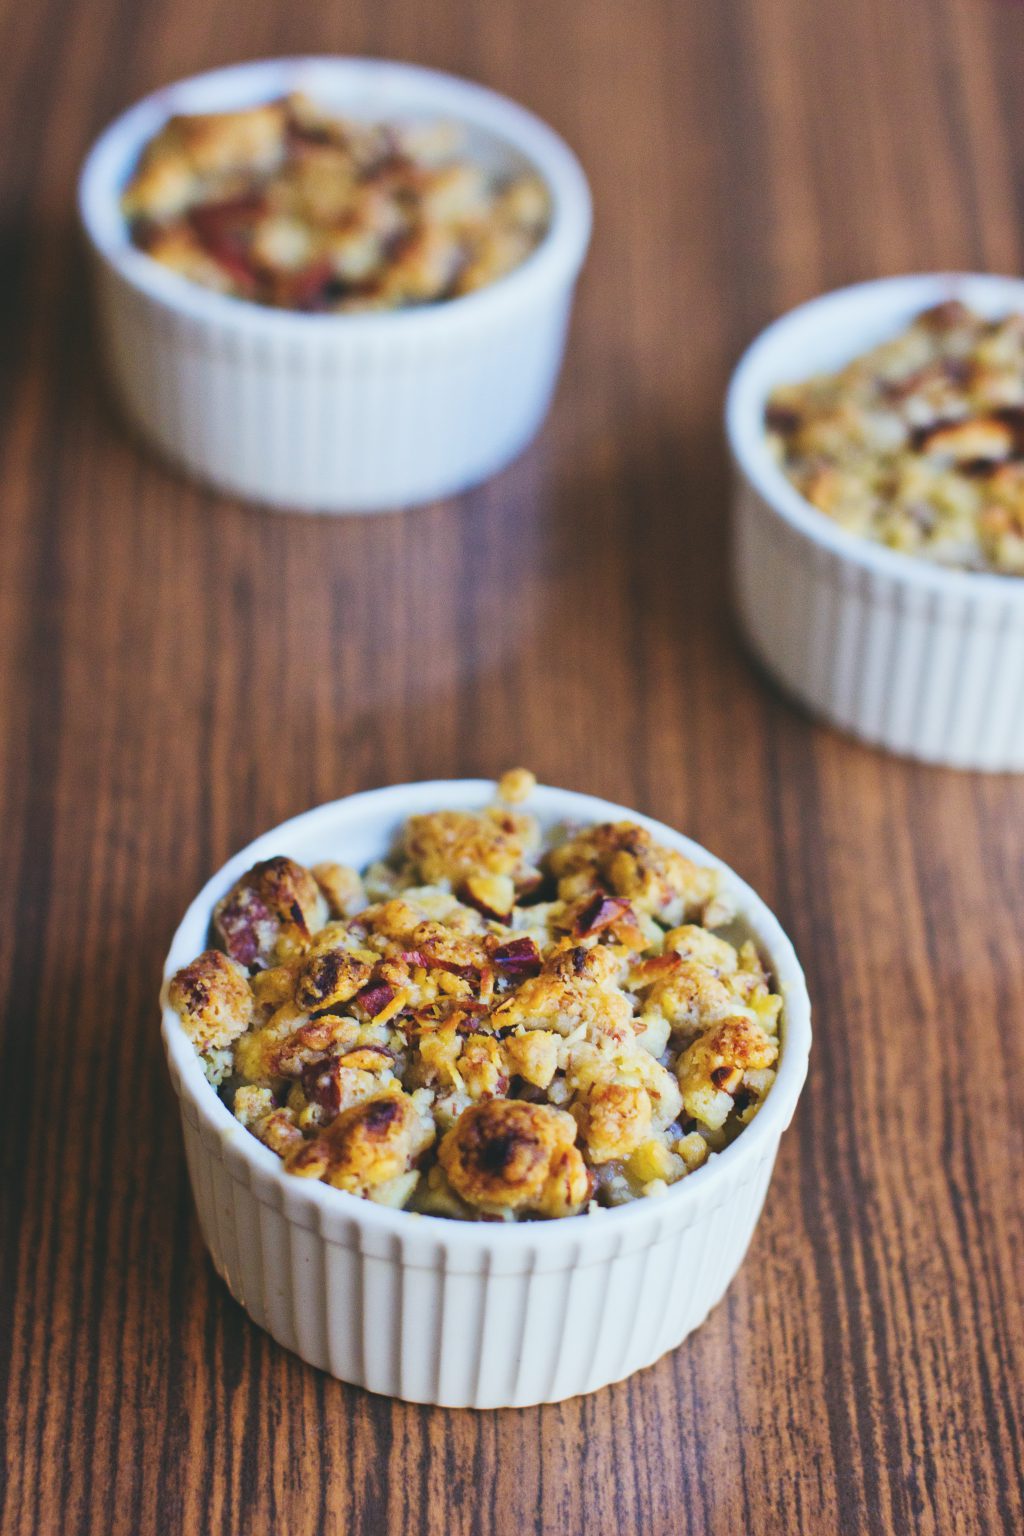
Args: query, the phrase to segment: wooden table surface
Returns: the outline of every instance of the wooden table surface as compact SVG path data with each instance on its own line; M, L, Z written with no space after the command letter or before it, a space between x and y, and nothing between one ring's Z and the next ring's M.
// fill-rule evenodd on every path
M728 475L719 424L723 384L740 349L768 318L824 288L890 271L950 267L1019 271L1024 191L1024 5L1003 0L432 0L299 6L280 0L41 0L34 8L2 0L0 296L4 312L0 580L0 986L0 1531L15 1533L525 1533L1020 1532L1022 1511L1024 781L941 772L886 759L806 720L752 670L729 619L724 559ZM316 802L394 780L494 772L521 760L545 779L634 805L691 833L730 861L775 906L804 960L817 1016L810 1077L748 1259L726 1299L694 1338L628 1384L549 1408L473 1416L376 1399L307 1368L254 1327L211 1272L195 1223L157 1028L157 976L170 932L201 880L253 834ZM572 141L591 175L598 217L560 392L544 434L519 463L472 496L407 515L347 521L271 516L181 483L134 444L108 410L96 374L71 207L76 166L91 137L115 111L158 82L237 58L309 49L391 54L469 73L529 103Z

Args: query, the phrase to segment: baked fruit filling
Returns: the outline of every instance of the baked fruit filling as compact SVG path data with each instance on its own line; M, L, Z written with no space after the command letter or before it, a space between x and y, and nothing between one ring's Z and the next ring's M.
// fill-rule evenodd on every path
M787 477L808 501L848 530L901 551L962 569L1024 575L1024 314L988 320L955 300L922 313L901 334L855 359L841 371L778 387L768 400L766 426L772 448Z
M213 912L210 948L170 979L167 997L202 1059L207 1076L239 1121L281 1158L287 1171L387 1205L454 1218L508 1221L569 1216L660 1194L729 1143L756 1114L775 1077L781 1001L753 943L738 935L716 871L698 866L632 822L560 827L545 835L527 808L533 776L515 769L501 779L495 804L479 811L447 810L408 818L392 857L360 872L329 861L306 869L285 856L257 863L225 894Z
M303 95L231 112L173 117L147 145L121 199L134 245L182 276L221 293L275 307L314 312L376 311L434 303L476 291L523 263L547 230L550 210L546 186L535 174L500 175L465 153L457 126L437 121L370 123L332 116Z

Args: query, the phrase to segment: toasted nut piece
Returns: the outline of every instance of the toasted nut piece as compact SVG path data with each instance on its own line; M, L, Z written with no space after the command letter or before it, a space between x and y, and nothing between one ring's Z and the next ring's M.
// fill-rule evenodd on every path
M574 905L566 915L571 919L571 930L574 937L580 939L592 936L626 919L633 919L629 903L622 898L608 896L601 891L594 895L585 897Z
M546 1105L495 1099L468 1108L440 1143L438 1157L456 1194L481 1210L533 1212L547 1217L574 1214L589 1200L593 1182L575 1145L576 1125L570 1115Z
M490 960L500 976L514 983L539 973L541 969L541 958L536 942L532 937L525 935L500 944L491 953Z
M253 1017L254 1001L245 973L239 965L218 951L207 951L174 975L168 989L168 1000L181 1019L183 1028L199 1052L226 1047L246 1030Z
M407 999L407 993L401 989L397 989L385 980L371 982L356 995L353 1001L371 1020L385 1022L401 1011Z

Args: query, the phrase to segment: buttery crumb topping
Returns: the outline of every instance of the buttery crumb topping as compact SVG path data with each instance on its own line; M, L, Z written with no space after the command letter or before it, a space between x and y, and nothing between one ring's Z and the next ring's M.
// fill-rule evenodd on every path
M320 312L389 310L447 300L482 288L521 264L546 232L550 211L546 185L533 173L499 176L462 151L463 134L456 125L439 121L362 122L331 115L302 94L233 112L172 117L146 147L121 200L134 243L156 260L194 282L231 296L281 308Z
M715 871L698 866L632 822L560 827L546 835L526 808L534 777L515 769L500 780L500 799L481 811L444 810L408 818L392 857L361 872L329 861L306 869L284 855L256 864L220 900L212 916L212 947L172 977L167 993L213 1084L240 1122L283 1159L286 1170L381 1203L461 1219L514 1220L569 1216L660 1194L730 1142L755 1115L775 1079L781 1001L752 941L739 936Z
M903 552L968 570L1024 575L1024 314L988 320L958 302L947 302L921 314L903 333L860 356L841 371L775 389L766 409L766 426L774 453L789 479L807 500L847 529Z

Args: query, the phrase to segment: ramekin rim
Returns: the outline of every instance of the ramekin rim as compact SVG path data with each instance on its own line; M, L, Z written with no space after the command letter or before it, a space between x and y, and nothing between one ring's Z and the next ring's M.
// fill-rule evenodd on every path
M806 539L851 564L923 591L978 597L985 593L1024 606L1024 578L1004 573L956 569L892 549L844 529L812 505L794 488L769 452L763 425L763 395L749 383L749 375L765 351L783 342L788 327L810 311L871 294L891 294L900 290L921 292L923 306L954 295L966 284L1004 285L1018 290L1024 311L1024 278L986 273L953 271L899 274L860 282L824 292L784 312L760 331L744 351L731 376L726 395L724 413L726 436L736 468L775 514Z
M492 313L517 308L539 286L575 281L585 258L592 230L592 200L588 181L577 156L560 134L530 109L499 92L470 79L401 60L329 53L278 56L244 61L182 77L148 93L116 116L94 140L80 168L76 198L80 223L93 254L131 288L159 306L185 318L218 325L229 331L266 335L288 334L303 341L335 339L376 332L416 334L473 324ZM527 158L550 189L553 206L552 221L540 242L520 266L477 291L432 305L364 314L317 314L273 308L215 292L160 266L125 239L115 243L105 237L99 224L99 202L109 205L117 189L104 174L104 162L119 138L126 135L138 151L173 108L175 95L226 78L298 74L304 69L334 68L387 71L450 90L466 109L453 106L450 116L482 126ZM470 103L481 109L481 118L471 117ZM500 126L483 121L488 114L500 120ZM253 100L271 98L255 90Z
M660 1197L638 1200L593 1216L516 1224L470 1222L388 1208L313 1180L299 1180L285 1173L279 1158L236 1121L204 1074L197 1054L165 997L168 979L184 960L175 954L194 915L211 914L214 902L251 863L296 831L308 831L311 822L332 820L343 806L355 809L371 799L377 806L391 800L398 817L413 790L429 801L435 793L466 795L466 804L484 804L495 788L493 779L414 781L355 793L304 811L262 834L232 856L207 881L189 905L174 934L164 966L161 990L163 1039L176 1092L193 1106L204 1126L230 1144L250 1170L271 1178L286 1204L300 1203L325 1215L346 1216L364 1228L398 1237L430 1234L450 1248L486 1252L517 1244L538 1243L549 1246L569 1239L594 1240L614 1222L614 1231L623 1233L631 1226L658 1225L660 1213L700 1201L715 1179L728 1178L781 1138L793 1115L806 1078L811 1040L811 1007L804 974L789 937L767 904L729 865L691 839L653 818L596 796L539 784L530 799L553 797L567 817L584 808L586 817L595 821L627 818L725 873L730 891L743 900L741 915L749 920L785 993L783 1044L775 1081L756 1117L729 1146Z

